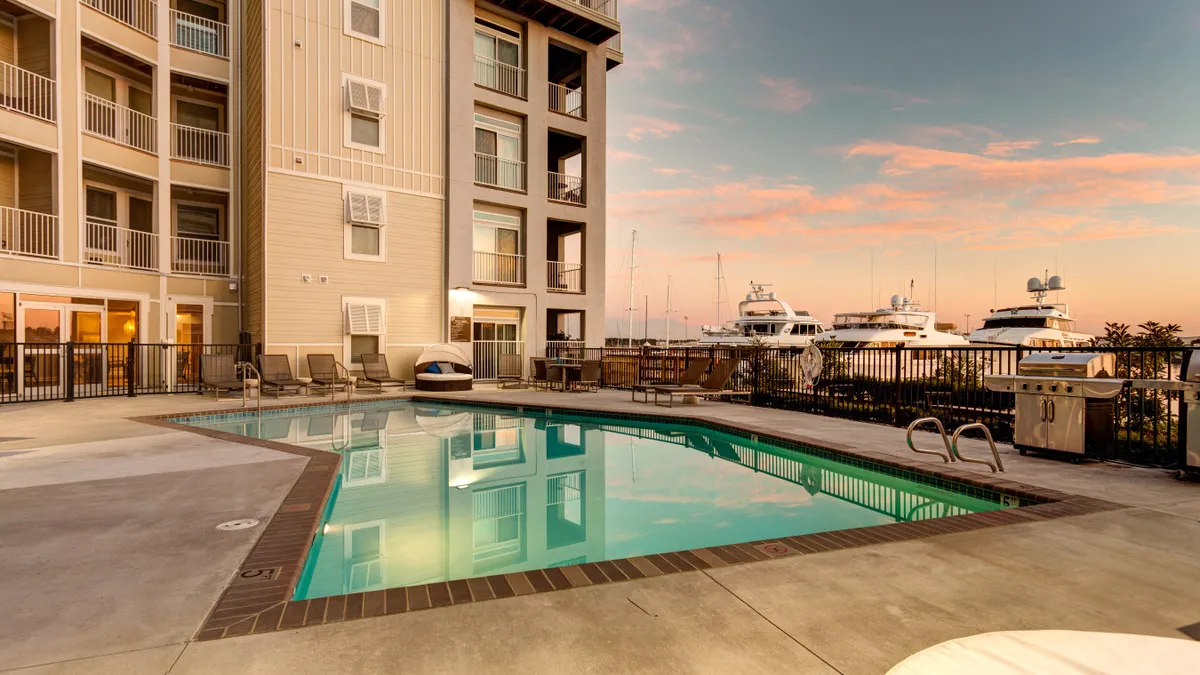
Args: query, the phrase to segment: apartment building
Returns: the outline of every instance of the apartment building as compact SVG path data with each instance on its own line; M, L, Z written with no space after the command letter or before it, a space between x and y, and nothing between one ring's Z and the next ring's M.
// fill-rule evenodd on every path
M421 348L440 341L472 343L484 378L494 374L499 353L537 354L549 337L568 337L602 345L605 73L621 60L615 0L116 0L0 0L0 343L124 342L229 343L248 338L271 352L289 354L303 375L307 353L334 353L353 370L358 354L383 350L399 373L407 372Z

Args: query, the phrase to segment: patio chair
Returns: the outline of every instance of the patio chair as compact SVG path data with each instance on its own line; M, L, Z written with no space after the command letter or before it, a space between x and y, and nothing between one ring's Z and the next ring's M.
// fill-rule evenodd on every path
M381 394L385 386L398 386L403 390L407 387L404 379L391 376L387 360L385 354L362 354L361 358L364 375L363 380L364 386L369 386L377 388Z
M501 354L499 358L497 375L498 385L502 389L514 387L521 387L525 386L523 382L522 358L520 354Z
M564 372L566 369L562 368L561 365L554 361L548 361L546 364L546 391L562 390L565 376Z
M724 389L741 362L741 358L722 359L714 365L711 372L700 387L688 386L661 386L653 388L655 399L655 405L659 405L658 400L660 394L668 397L668 407L673 407L674 396L691 396L703 398L708 398L742 396L750 397L751 391L728 391Z
M548 359L544 357L531 357L530 381L535 390L544 390L549 388L550 383L548 379Z
M350 385L349 377L338 377L338 364L333 354L308 354L307 359L312 383L315 387L331 394L336 391L345 391Z
M631 400L636 402L636 393L643 393L643 403L648 403L650 394L656 387L682 387L698 388L702 379L713 361L706 357L693 359L685 370L680 376L677 385L657 384L636 384L632 386Z
M244 383L236 378L236 363L234 354L203 354L201 358L201 384L202 390L211 390L215 392L216 400L220 400L221 391L231 392L244 390Z
M288 391L299 395L302 390L306 396L308 392L308 383L294 377L290 366L290 358L285 354L259 354L259 366L262 380L261 385L264 394L269 389L273 391L275 398L279 398L281 392Z
M582 362L582 366L577 372L577 379L572 379L571 384L575 387L581 388L587 391L598 391L600 388L601 366L601 362L597 360L586 360Z

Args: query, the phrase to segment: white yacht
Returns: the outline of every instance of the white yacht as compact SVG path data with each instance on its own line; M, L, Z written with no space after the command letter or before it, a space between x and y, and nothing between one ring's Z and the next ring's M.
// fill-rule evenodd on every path
M1035 277L1028 280L1026 290L1034 296L1034 304L992 310L992 315L985 319L982 327L969 334L970 343L984 345L1043 347L1077 347L1092 345L1095 336L1075 331L1075 320L1071 318L1066 304L1045 303L1047 292L1066 290L1061 276L1051 276L1045 280Z
M890 307L867 312L835 314L833 329L816 337L815 342L819 346L824 343L837 342L844 348L858 349L870 347L893 347L902 344L908 347L950 347L965 346L969 344L966 338L948 330L953 326L938 326L935 313L923 310L917 302L907 297L896 295L890 299Z
M751 281L751 291L739 305L739 316L730 325L702 326L701 345L720 346L746 345L757 336L772 346L785 347L805 347L826 331L820 321L805 311L796 311L786 302L778 298L774 291L768 292L769 284L756 284Z

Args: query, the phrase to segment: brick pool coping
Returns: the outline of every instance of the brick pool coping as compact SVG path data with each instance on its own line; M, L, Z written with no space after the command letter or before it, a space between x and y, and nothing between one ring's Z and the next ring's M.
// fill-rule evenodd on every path
M914 459L858 449L742 423L677 414L608 412L566 403L513 404L467 397L418 395L376 397L352 402L351 409L386 401L459 404L531 412L599 415L610 419L655 422L677 422L771 442L782 447L973 496L1004 495L1018 498L1021 507L903 523L895 523L567 566L303 600L291 600L335 482L342 457L335 453L178 423L171 420L247 413L242 408L130 418L139 422L305 457L309 460L196 635L196 640L210 640L504 598L836 550L1126 508L1120 504L962 470L952 465L937 466ZM265 411L326 407L329 403L308 402L268 407Z

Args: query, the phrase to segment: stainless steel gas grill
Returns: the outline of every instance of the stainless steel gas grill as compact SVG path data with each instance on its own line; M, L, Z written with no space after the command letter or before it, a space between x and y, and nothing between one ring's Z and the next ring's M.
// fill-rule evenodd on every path
M1023 455L1029 450L1069 453L1074 461L1085 455L1102 457L1111 453L1114 434L1115 410L1114 397L1129 383L1125 380L1115 378L1115 355L1100 353L1035 353L1022 358L1018 365L1017 375L985 375L985 385L989 390L1015 393L1015 418L1014 445Z
M1181 412L1186 418L1186 425L1183 430L1184 436L1184 454L1180 477L1186 472L1200 472L1200 350L1190 350L1185 357L1182 366L1179 380L1161 379L1135 379L1131 381L1131 386L1136 389L1155 389L1165 391L1181 391Z

